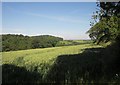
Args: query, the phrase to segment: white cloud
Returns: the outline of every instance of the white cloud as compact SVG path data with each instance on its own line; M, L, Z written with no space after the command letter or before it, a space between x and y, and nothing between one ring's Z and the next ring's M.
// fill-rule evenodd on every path
M76 20L71 18L67 18L63 16L51 16L39 14L33 13L23 12L26 14L34 16L42 17L55 20L60 21L68 22L73 23L81 23L79 24L83 23L84 23L84 22L80 20Z
M24 14L34 16L41 17L54 20L67 22L74 23L79 23L82 24L87 22L79 19L81 18L77 19L74 19L74 17L68 16L52 16L43 14L33 13L25 11L23 11L15 10L14 8L10 7L8 7L8 9L15 12ZM80 9L77 9L72 12L70 13L76 13L80 11Z
M90 39L88 35L89 34L82 34L76 35L72 34L74 35L64 35L64 38L67 40L72 39L70 40L74 40L85 39Z
M54 35L58 35L56 36L62 35L60 36L66 40L75 40L86 39L90 39L89 35L84 33L85 32L80 33L82 32L76 33L72 32L74 33L67 32L69 33L59 33L55 34L54 32Z
M74 17L70 17L69 15L69 17L63 16L53 16L42 14L35 13L27 12L22 11L22 12L18 10L13 9L15 8L8 7L8 9L15 12L24 14L34 16L41 17L54 20L67 22L74 23L78 23L82 24L86 22L85 21L78 19L74 19ZM74 13L79 11L80 10L76 10L72 12L74 12Z
M61 37L66 40L73 40L86 39L90 39L88 34L82 33L80 31L79 35L78 33L73 33L75 32L71 33L70 32L64 33L55 32L49 33L51 32L47 33L43 33L35 32L29 33L24 30L20 29L9 29L7 28L3 30L2 34L19 34L31 36L45 35L51 35Z
M61 16L56 16L44 15L35 13L23 12L22 12L18 10L12 9L13 11L21 13L28 15L39 17L41 17L54 20L66 22L75 23L80 23L81 24L82 23L83 25L84 21L79 20L81 19L73 19L73 17ZM13 27L15 28L7 28L3 29L3 32L1 33L6 34L21 34L26 35L27 32L27 35L34 35L35 37L36 34L40 34L41 36L41 33L36 32L34 33L35 32L30 33L32 32L28 33L29 32L24 29L23 31L23 27L21 30L19 26L19 28L15 27L17 28ZM89 39L88 35L84 34L77 35L74 33L72 33L68 34L68 32L65 34L55 33L51 32L53 33L45 33L48 34L58 36L60 36L64 38L65 39Z

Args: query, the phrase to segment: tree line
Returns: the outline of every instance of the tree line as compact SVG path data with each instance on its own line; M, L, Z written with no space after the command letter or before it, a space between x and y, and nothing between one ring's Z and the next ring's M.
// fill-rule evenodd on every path
M28 49L39 48L54 47L56 46L57 42L61 41L64 39L62 38L48 35L34 36L25 36L21 34L19 35L15 34L17 35L13 34L4 34L4 35L0 35L1 36L2 36L2 51L8 51L23 50Z

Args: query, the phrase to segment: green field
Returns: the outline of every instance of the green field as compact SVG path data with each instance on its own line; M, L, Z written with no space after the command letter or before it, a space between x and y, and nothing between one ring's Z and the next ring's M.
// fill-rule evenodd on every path
M50 63L51 61L56 59L57 57L57 56L61 55L72 54L76 54L81 53L87 48L93 48L102 47L97 45L95 46L90 44L86 44L84 45L68 46L55 47L51 48L46 48L36 49L24 50L16 51L4 52L2 53L3 59L2 57L3 64L14 64L20 66L25 66L29 65L33 64L31 65L36 65L42 63Z
M65 61L67 62L73 63L73 67L74 65L79 66L79 62L78 65L75 62L77 62L76 57L75 55L75 61L74 61L74 57L72 62L71 57L69 57L69 55L73 55L82 54L83 53L85 49L90 48L95 48L102 47L97 45L95 46L91 44L85 44L83 45L69 46L65 46L49 48L37 49L23 50L17 51L3 52L2 55L3 56L2 58L3 70L3 74L5 74L3 78L3 79L7 77L8 80L4 81L7 82L16 82L16 78L15 80L14 75L16 75L20 76L18 71L14 70L17 68L26 68L24 69L28 72L35 72L36 74L36 72L40 75L36 75L40 77L40 78L34 80L36 81L34 82L32 78L32 81L35 83L36 82L42 83L41 82L48 82L48 81L52 83L55 82L59 82L55 80L54 80L56 76L56 74L54 74L55 70L52 74L48 72L52 71L50 70L54 70L53 68L58 60L60 56L65 55L65 59L61 59L64 60L68 59L70 61ZM27 77L31 75L30 74L27 76L23 76L24 72L22 69L23 73L20 72L21 76L22 74L22 78L23 82L25 82L23 78L26 77L26 79L30 79ZM63 79L62 81L61 79L58 81L62 82L66 80L66 82L71 82L71 81L66 78L65 80ZM55 72L62 72L63 69L64 72L64 68L67 68L65 67L62 69L57 68L59 69L56 70L60 70ZM6 72L7 69L7 72L9 68L9 71L13 71L7 75L7 74L8 73L4 73L4 69L5 71ZM53 80L50 80L51 76L48 77L47 76L49 75L54 75ZM9 80L10 75L13 78ZM46 76L49 80L46 81ZM17 82L22 81L18 79ZM64 78L64 76L60 75L59 78L60 76ZM63 65L65 62L63 62L62 61ZM75 82L76 81L72 81L73 82ZM50 78L50 79L48 78L50 77ZM28 80L27 82L29 82ZM69 63L68 64L70 65ZM4 68L5 66L5 69ZM79 81L80 83L80 80Z
M55 45L58 46L66 46L77 45L84 44L88 44L94 42L91 40L62 40L64 41L60 41Z
M98 83L104 83L108 81L104 79L104 68L102 67L101 54L103 49L105 49L102 46L98 45L94 45L91 43L87 44L83 44L70 46L66 46L47 48L34 49L24 50L14 51L6 52L2 52L2 57L3 77L3 84L13 83L16 84L25 84L38 85L42 83L48 83L52 84L56 83L65 84L71 84L75 83L79 85L79 84ZM111 82L110 83L113 81L111 80L110 79Z

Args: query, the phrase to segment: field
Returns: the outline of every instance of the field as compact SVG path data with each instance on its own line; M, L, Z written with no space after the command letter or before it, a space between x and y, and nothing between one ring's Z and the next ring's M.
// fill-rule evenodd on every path
M59 42L58 41L57 46L68 46L75 45L84 44L88 44L94 42L91 40L64 40Z
M33 49L16 51L4 52L2 52L2 57L3 77L3 84L14 83L18 85L25 84L38 85L42 83L49 83L54 84L52 83L66 84L70 84L74 83L78 84L102 82L108 82L101 77L104 75L104 74L102 70L101 52L104 48L103 47L98 45L94 45L91 43L88 44L82 44L70 46L64 46L48 48Z

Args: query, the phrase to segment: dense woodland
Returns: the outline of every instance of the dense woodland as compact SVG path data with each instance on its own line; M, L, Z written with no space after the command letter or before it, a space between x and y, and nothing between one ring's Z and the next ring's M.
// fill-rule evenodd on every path
M18 35L12 34L8 34L6 35L2 35L2 51L7 51L22 50L26 49L39 48L54 47L55 47L58 41L62 41L64 39L62 38L56 37L48 35L34 36L28 37L30 36Z

